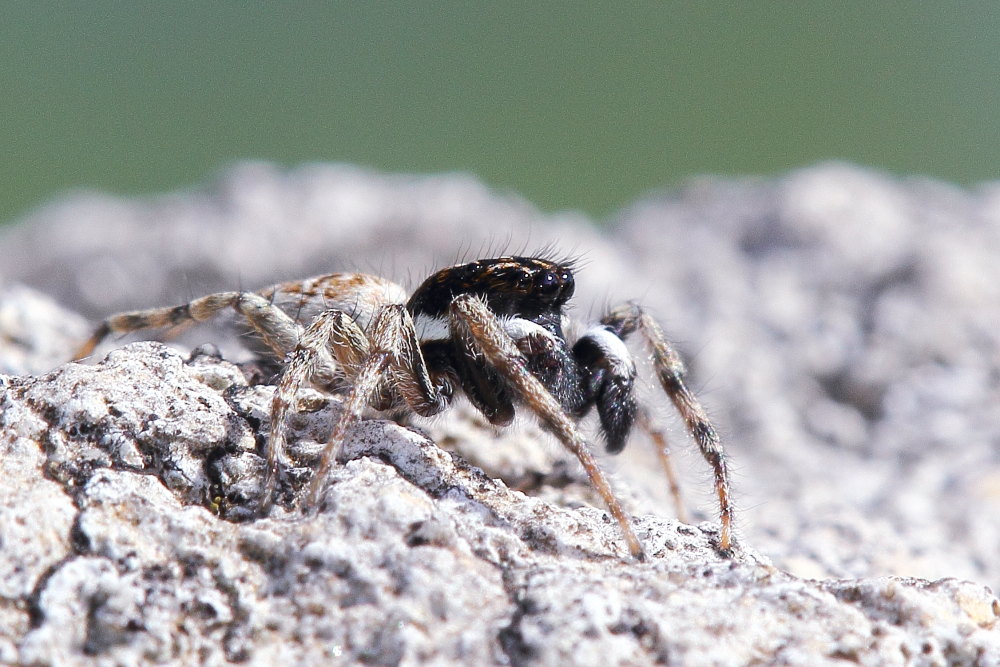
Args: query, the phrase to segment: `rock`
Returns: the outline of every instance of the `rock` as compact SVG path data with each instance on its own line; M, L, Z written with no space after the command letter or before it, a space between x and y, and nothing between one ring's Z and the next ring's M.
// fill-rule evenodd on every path
M0 374L11 375L39 374L50 370L64 360L67 352L89 335L89 325L84 317L63 307L44 294L20 284L5 284L0 274L0 334L2 338L2 353L0 357Z
M988 185L971 192L919 180L898 180L844 165L821 165L774 181L706 179L638 202L602 233L577 215L543 216L522 201L495 195L467 176L387 177L351 168L314 166L283 175L262 164L238 168L211 190L129 202L88 194L45 207L0 238L5 285L0 296L0 552L0 662L43 664L227 663L704 664L855 662L862 664L1000 664L1000 603L988 586L1000 584L1000 509L998 329L1000 189ZM293 506L339 411L341 398L305 389L289 425L291 467L278 508L266 519L254 518L273 386L248 382L242 340L224 325L191 330L168 344L111 342L88 364L64 364L86 332L81 316L59 308L44 292L94 318L122 308L180 303L193 295L338 269L376 269L412 287L432 268L468 255L495 254L506 235L510 248L556 247L585 254L574 315L586 318L614 299L641 296L686 353L697 386L723 432L737 474L738 542L731 559L718 554L707 470L675 423L670 432L687 499L700 523L675 521L654 453L639 436L620 458L602 458L651 558L629 560L620 534L573 461L528 419L495 433L467 405L411 427L369 418L352 431L317 515L304 518ZM675 421L662 398L649 392L658 419ZM220 345L223 358L191 348L206 341Z

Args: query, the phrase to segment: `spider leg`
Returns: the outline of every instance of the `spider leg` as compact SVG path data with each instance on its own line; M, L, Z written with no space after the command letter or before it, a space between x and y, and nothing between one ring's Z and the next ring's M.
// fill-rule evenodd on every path
M634 303L628 303L614 309L600 321L617 335L623 338L638 329L642 334L652 354L653 366L662 387L684 420L688 430L698 446L703 456L713 469L715 485L720 507L721 527L719 547L722 552L728 552L731 547L731 535L734 512L726 457L718 433L710 421L707 414L685 383L686 368L678 352L667 340L657 322Z
M273 504L280 464L285 462L285 421L299 388L304 382L323 372L333 373L334 359L347 376L355 376L369 352L369 342L364 333L350 317L338 310L328 310L313 320L303 333L293 352L289 355L272 400L270 431L267 443L265 472L259 504L259 514L266 515Z
M449 313L452 330L472 350L479 353L503 377L543 423L582 464L592 485L602 498L619 525L632 555L638 559L644 558L644 552L628 517L589 450L586 441L573 421L540 380L527 369L527 361L496 316L478 296L464 294L455 298L450 307Z
M123 334L147 329L171 327L191 322L199 322L209 319L222 310L231 307L246 318L249 323L262 337L267 345L280 359L294 349L301 329L291 318L261 295L251 292L238 292L232 291L208 295L178 306L134 311L114 315L103 321L89 338L75 353L73 359L79 360L90 355L105 338L113 333Z
M328 327L327 339L331 350L341 363L348 362L351 385L341 416L334 428L320 457L316 472L307 490L304 505L307 510L318 507L330 467L339 459L341 448L349 430L361 417L365 408L373 403L389 378L394 392L402 399L410 410L422 416L432 416L446 407L451 396L450 388L435 383L429 373L421 352L412 318L403 304L388 304L379 309L371 323L367 336L350 318L338 311L326 311L309 329L316 328L319 343ZM275 443L284 445L279 433L295 387L282 391L279 385L272 414L272 437ZM305 373L290 365L285 374L303 378ZM303 347L301 357L316 356ZM273 469L269 465L268 474L276 474L276 460ZM294 378L289 380L289 386L296 382ZM341 353L351 358L340 359Z
M689 519L684 505L677 475L671 459L666 434L654 424L647 410L643 407L637 412L637 423L647 434L654 443L661 465L666 475L671 496L674 502L676 517L683 523L689 523Z

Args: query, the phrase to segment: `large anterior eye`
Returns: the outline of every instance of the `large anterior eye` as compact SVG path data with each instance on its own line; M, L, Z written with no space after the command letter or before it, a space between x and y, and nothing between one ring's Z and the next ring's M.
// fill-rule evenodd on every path
M553 294L559 290L561 283L558 275L551 271L544 271L536 280L536 286L540 294L545 295Z

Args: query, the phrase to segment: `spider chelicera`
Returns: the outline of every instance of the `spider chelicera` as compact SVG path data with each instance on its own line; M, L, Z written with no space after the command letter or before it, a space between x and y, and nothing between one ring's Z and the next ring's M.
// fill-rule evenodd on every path
M516 405L525 406L580 461L592 484L620 526L631 554L640 559L644 552L629 519L591 453L576 421L595 408L609 453L620 453L635 425L648 430L658 444L670 474L662 435L654 428L635 397L636 365L623 340L637 331L647 342L656 376L711 468L721 510L720 551L730 551L733 514L726 460L717 432L684 381L685 365L656 322L635 302L615 307L574 341L566 339L564 307L576 288L571 263L536 257L506 256L461 264L436 271L408 297L400 285L374 275L338 273L275 285L256 292L221 292L179 306L123 313L106 319L76 356L88 356L107 335L205 320L230 306L243 316L284 366L273 398L260 510L266 514L273 503L280 465L284 462L285 420L302 383L346 394L343 413L334 428L306 494L306 507L318 506L330 468L348 431L368 407L396 414L434 415L446 409L460 391L490 423L502 427L513 420Z

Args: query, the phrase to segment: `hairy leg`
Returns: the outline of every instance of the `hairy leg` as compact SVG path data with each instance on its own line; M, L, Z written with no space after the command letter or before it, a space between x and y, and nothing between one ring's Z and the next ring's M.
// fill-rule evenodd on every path
M388 386L392 394L399 397L408 409L422 416L430 416L444 410L450 397L450 391L434 383L423 359L411 317L402 304L390 304L380 308L373 319L367 335L348 317L339 311L329 311L320 316L314 324L317 336L312 348L302 350L303 362L290 364L286 374L295 376L284 391L285 377L276 392L272 415L272 437L275 443L283 443L280 431L295 389L307 375L308 363L305 359L316 355L315 344L326 344L338 361L348 367L348 379L351 385L342 414L330 435L304 499L304 507L308 512L318 507L330 467L338 460L343 443L349 430L361 417L366 407L374 404L380 391ZM298 349L294 357L300 357Z
M490 365L497 370L541 421L582 464L592 484L618 523L633 557L640 559L644 557L644 552L628 517L589 450L586 441L573 421L565 412L559 403L538 379L528 371L525 359L510 336L505 332L501 323L480 298L472 295L461 295L453 301L450 310L450 319L453 332L473 350L481 354Z
M666 434L654 424L646 409L640 408L637 414L637 424L645 431L652 441L656 449L658 457L668 481L669 490L674 503L676 516L682 523L689 523L689 518L684 505L677 475L671 459Z
M630 303L613 309L601 322L623 338L637 330L643 335L652 354L653 365L660 384L684 420L688 430L698 446L703 456L713 469L715 486L720 508L721 527L719 549L723 552L730 552L732 527L734 514L726 456L719 437L707 414L685 383L686 368L679 354L667 340L658 324L636 304Z
M231 308L245 317L247 321L262 337L267 345L279 359L283 357L295 348L301 329L289 316L261 295L251 292L237 292L233 291L208 295L178 306L134 311L114 315L103 321L88 340L75 353L74 360L79 360L92 354L95 348L108 336L114 333L123 334L149 329L172 327L188 323L208 320L224 309Z
M353 378L369 354L369 342L364 333L350 317L340 311L330 310L317 317L303 333L294 351L290 354L272 399L270 432L267 444L265 473L259 507L260 515L266 515L273 504L280 464L285 463L285 426L287 415L302 384L318 374L333 373L334 358L347 377Z

